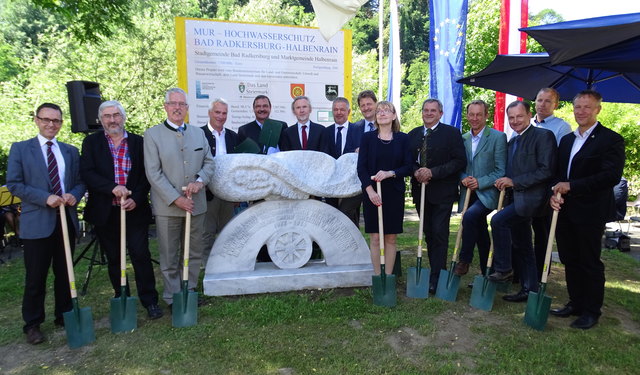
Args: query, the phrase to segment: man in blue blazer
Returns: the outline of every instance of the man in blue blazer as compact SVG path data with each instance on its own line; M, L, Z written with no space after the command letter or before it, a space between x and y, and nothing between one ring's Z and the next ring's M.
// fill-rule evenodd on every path
M357 100L359 109L364 118L354 123L362 127L364 133L376 130L375 129L374 122L375 122L377 98L375 94L372 90L364 90L358 94Z
M59 206L64 205L67 213L70 241L71 245L78 231L77 204L84 194L85 187L80 178L79 169L79 153L76 147L57 141L56 136L62 125L62 112L58 104L44 103L37 108L34 120L40 132L35 138L13 144L9 153L7 175L7 185L11 193L22 200L21 227L20 235L24 245L25 283L22 312L25 323L23 330L29 343L34 345L43 342L45 338L40 329L40 325L45 321L45 307L46 283L48 271L51 264L54 272L54 291L55 295L54 322L57 326L64 326L63 313L72 310L71 299L59 210Z
M507 106L507 116L514 134L508 144L506 176L496 180L495 185L499 190L507 189L507 198L510 203L492 217L491 224L494 243L494 271L488 278L496 282L504 282L512 279L514 266L518 271L520 276L521 290L515 294L502 296L504 300L512 302L523 302L527 300L529 291L538 291L537 271L531 232L531 218L544 212L550 191L549 187L556 165L556 142L553 133L548 130L531 126L531 112L529 102L515 101Z
M353 152L358 152L363 132L362 127L349 122L348 117L351 111L349 101L343 97L337 97L333 102L332 107L332 111L335 123L324 129L323 140L323 151L337 159L343 154ZM362 202L362 194L358 194L357 196L339 199L335 198L327 198L327 202L341 211L359 228L360 211L359 209Z
M305 96L297 96L292 103L292 111L296 117L297 123L285 129L281 138L281 143L280 147L281 151L299 150L322 151L323 144L322 139L325 127L324 126L313 122L309 119L312 109L309 98Z
M142 137L125 131L126 112L118 101L104 101L98 109L99 118L104 130L89 135L83 140L81 162L81 175L88 188L89 193L84 215L85 220L93 224L101 246L107 256L109 276L116 298L121 295L120 236L120 226L121 206L126 212L126 240L128 253L135 273L136 289L142 305L147 309L148 317L153 320L162 317L163 313L158 304L158 295L149 247L149 225L151 221L151 210L148 199L150 186L145 174ZM125 203L120 205L123 197ZM127 282L127 295L129 290Z
M436 292L440 271L446 268L446 263L448 248L450 216L453 204L458 197L458 187L460 179L460 174L464 169L467 163L464 145L459 129L439 122L444 112L442 104L438 99L428 99L423 102L422 111L423 126L415 128L409 132L409 145L414 163L414 170L411 182L413 201L418 212L420 207L420 199L421 183L426 183L425 196L425 206L424 230L431 269L429 290L432 294Z
M488 106L483 100L474 100L467 105L467 119L471 130L463 136L467 159L467 165L461 176L461 183L466 189L462 188L459 210L461 210L467 193L471 194L468 208L462 220L463 230L459 261L454 270L455 274L461 276L467 273L472 260L474 248L477 244L481 271L484 275L490 246L490 240L486 218L489 213L497 208L499 192L494 186L494 182L505 174L507 151L506 134L486 126L489 110Z
M575 132L565 135L561 140L558 153L558 166L555 177L556 183L553 187L552 209L560 210L557 224L556 237L560 260L565 266L566 283L570 301L563 307L551 310L551 314L559 317L580 316L571 324L572 328L589 329L598 322L603 304L605 279L604 266L600 259L601 247L601 240L606 222L611 221L615 213L613 187L620 181L625 161L625 150L624 139L617 133L605 127L596 119L601 109L601 94L591 90L586 90L577 94L573 101L575 119L579 126ZM555 199L555 193L563 194L559 200Z

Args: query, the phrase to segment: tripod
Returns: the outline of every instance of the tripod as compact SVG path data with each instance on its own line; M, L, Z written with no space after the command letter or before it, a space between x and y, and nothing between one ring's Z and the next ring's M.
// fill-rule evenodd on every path
M94 265L107 265L107 261L104 252L100 246L94 229L90 230L91 238L90 242L86 245L82 251L76 258L73 262L74 266L78 264L82 259L89 259L89 266L87 270L85 280L81 289L80 295L84 296L86 294L92 273ZM90 256L86 254L92 249Z

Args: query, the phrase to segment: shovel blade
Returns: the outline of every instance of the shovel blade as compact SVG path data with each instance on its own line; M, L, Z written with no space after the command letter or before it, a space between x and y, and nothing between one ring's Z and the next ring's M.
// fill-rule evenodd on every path
M407 297L414 298L428 298L428 291L430 275L430 269L424 268L410 267L407 271Z
M395 307L397 302L396 281L396 276L392 274L388 275L383 273L377 276L372 276L373 303L378 306L391 307Z
M187 327L197 324L198 312L198 293L194 291L189 291L184 287L181 292L175 293L174 292L172 306L172 323L173 327Z
M460 277L447 270L441 270L435 296L443 300L454 302L456 301L458 291L460 282Z
M91 309L87 307L83 308L79 308L76 301L72 310L64 313L63 316L67 338L68 346L73 349L78 348L91 343L95 341L95 335L92 316Z
M120 297L112 298L110 302L110 324L112 333L127 332L134 331L137 327L137 305L138 299L135 297L124 297Z
M540 288L539 292L529 292L526 309L524 317L524 321L528 326L541 331L545 328L548 317L551 304L551 297L544 294L544 288Z
M493 306L494 301L496 292L496 284L492 282L485 276L477 275L474 279L472 292L470 300L470 306L479 309L486 311L491 311Z

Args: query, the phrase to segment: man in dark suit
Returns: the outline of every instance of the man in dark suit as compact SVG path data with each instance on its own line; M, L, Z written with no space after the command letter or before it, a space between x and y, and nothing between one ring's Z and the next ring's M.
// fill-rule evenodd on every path
M71 310L72 307L59 209L61 205L65 206L67 214L70 241L72 245L78 229L76 206L85 192L85 187L80 178L79 167L79 153L76 147L57 141L56 136L62 126L62 112L58 104L44 103L37 108L34 120L40 132L37 136L28 140L12 144L8 159L7 178L7 185L10 192L22 200L21 227L20 234L24 248L25 282L22 309L22 313L25 324L23 328L28 343L35 345L43 342L45 338L39 327L45 321L45 307L46 283L49 267L52 266L54 274L55 314L54 324L58 326L64 326L63 313Z
M268 154L279 151L279 145L281 144L282 136L282 132L287 128L287 124L282 121L270 119L269 118L271 111L271 103L269 98L264 95L257 95L253 102L253 108L255 116L255 120L242 126L238 129L239 143L242 143L245 139L249 138L256 142L263 154ZM281 124L281 129L277 129L278 135L277 134L278 140L277 145L265 145L260 142L260 137L264 124L267 119Z
M323 151L337 159L343 154L358 151L363 132L362 127L356 125L348 121L348 117L351 111L349 101L343 97L338 97L333 101L332 108L333 116L335 123L324 129L323 140ZM357 196L339 199L335 198L330 198L325 201L338 209L342 212L358 227L360 218L359 209L362 202L362 194L358 194Z
M155 277L149 249L148 228L151 218L151 210L148 200L150 186L144 172L143 137L125 131L126 112L118 101L106 101L99 106L98 115L105 132L97 132L87 136L83 142L80 163L81 176L86 184L89 192L84 218L94 225L96 234L108 261L109 276L117 298L121 295L120 244L120 220L121 206L126 212L126 239L128 251L135 274L136 286L141 303L147 310L149 319L158 319L164 315L158 304L158 293L155 286Z
M464 169L467 163L466 155L462 137L459 129L439 122L444 112L442 104L438 99L428 99L423 102L422 111L423 126L416 127L408 133L409 137L409 145L414 163L414 171L411 182L413 201L418 212L420 207L420 199L421 183L426 183L424 210L425 217L423 227L426 240L431 271L429 290L432 294L436 292L440 270L446 269L446 263L448 247L450 217L453 204L458 197L458 186L460 174Z
M529 291L538 291L537 271L531 232L531 218L544 212L549 193L549 185L555 169L556 161L556 143L553 133L548 130L531 126L531 112L529 103L521 101L514 101L507 106L508 121L514 133L508 144L506 176L496 180L495 185L499 190L507 189L507 198L510 203L492 217L491 224L494 243L494 272L488 278L496 282L504 282L513 278L513 267L517 269L520 276L521 290L515 294L502 296L504 300L512 302L523 302L527 300Z
M281 151L300 150L322 151L322 137L325 127L319 124L312 122L309 118L312 108L309 98L305 96L297 96L292 103L292 111L296 117L297 123L284 130L281 143Z
M364 90L358 94L357 100L359 109L364 118L356 122L357 126L362 126L364 132L375 131L374 121L375 122L377 98L374 92L370 90Z
M606 222L611 221L615 214L613 187L620 181L625 161L625 150L624 139L617 133L605 127L596 119L601 109L601 94L591 90L586 90L577 94L573 101L575 119L579 126L574 132L564 136L560 143L558 154L558 166L555 178L557 182L553 187L552 208L560 211L557 225L556 238L560 260L565 266L566 283L570 301L563 307L551 310L551 314L559 317L579 316L570 326L574 328L588 329L594 326L599 320L604 297L604 287L605 281L604 266L600 259L602 237ZM557 193L563 194L559 200L554 197Z
M464 202L466 194L471 194L468 208L462 219L463 231L460 252L460 259L454 270L455 274L461 276L467 273L473 257L474 247L477 245L480 262L481 273L485 274L490 244L490 236L488 231L486 216L498 206L499 193L494 184L495 180L504 176L506 163L507 151L506 135L502 132L498 131L487 126L487 121L489 110L487 103L481 100L474 100L467 105L467 119L471 129L463 136L467 159L467 165L461 176L461 184L467 189L461 189L461 197L460 202ZM458 211L462 210L463 203L459 203Z
M227 120L228 112L228 103L222 99L216 99L210 103L208 114L209 116L209 121L207 125L201 127L210 146L212 156L221 155L232 153L238 142L238 135L233 131L224 127ZM206 264L216 236L222 229L233 217L235 203L227 201L213 195L210 188L207 187L206 191L207 207L207 211L205 215L204 246L203 256L204 264Z

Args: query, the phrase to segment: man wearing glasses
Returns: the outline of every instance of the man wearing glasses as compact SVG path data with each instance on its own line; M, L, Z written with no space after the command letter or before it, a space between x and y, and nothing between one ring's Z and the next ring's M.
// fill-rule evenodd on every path
M134 269L137 291L142 304L147 310L149 319L158 319L164 315L158 304L158 293L155 286L155 278L149 250L148 229L151 218L151 209L148 201L149 185L144 171L143 140L141 136L125 131L126 112L118 101L106 101L100 105L98 112L99 118L104 130L87 136L82 143L81 175L88 188L89 196L83 217L95 226L97 236L108 260L109 275L116 297L121 295L120 268L120 220L121 208L126 211L126 239L129 256ZM126 291L129 296L128 282Z
M21 232L24 248L24 261L26 272L22 311L25 324L23 328L28 343L34 345L41 343L46 339L39 328L45 319L45 309L44 305L48 270L51 264L54 272L55 317L54 325L64 326L63 313L72 309L59 210L59 206L66 205L70 242L74 243L74 237L78 230L76 206L85 192L85 187L81 181L79 171L79 154L78 149L70 145L57 141L56 137L62 126L62 112L58 104L44 103L37 108L34 120L40 132L36 137L12 145L8 159L7 184L11 193L22 200Z
M144 136L144 162L146 174L151 186L151 201L156 221L161 272L164 284L163 298L168 306L172 305L173 294L180 291L182 275L181 260L181 247L184 230L186 211L192 214L190 233L189 266L189 289L194 290L197 285L204 246L203 237L206 203L205 187L211 180L213 173L213 159L208 142L201 128L184 123L188 110L186 93L181 88L172 88L166 92L164 107L168 117L165 121L147 130Z

